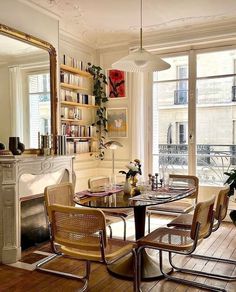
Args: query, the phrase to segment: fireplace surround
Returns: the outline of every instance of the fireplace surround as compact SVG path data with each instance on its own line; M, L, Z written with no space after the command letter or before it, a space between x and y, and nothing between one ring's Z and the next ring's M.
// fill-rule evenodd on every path
M20 201L26 197L34 198L41 194L46 186L65 181L72 181L73 167L73 156L52 156L46 157L42 156L30 157L18 156L4 157L4 156L0 158L0 262L7 264L17 262L21 257L21 205Z

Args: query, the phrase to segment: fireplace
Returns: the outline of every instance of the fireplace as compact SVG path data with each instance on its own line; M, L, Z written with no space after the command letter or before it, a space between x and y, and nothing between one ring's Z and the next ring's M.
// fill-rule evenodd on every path
M42 233L42 240L48 236L44 220L42 216L42 203L43 199L42 194L45 187L63 181L72 181L73 163L73 159L71 156L35 157L31 158L18 156L20 157L1 157L0 160L0 262L5 263L13 263L21 258L21 229L24 234L24 244L23 248L26 248L30 241L29 237L34 233L38 236L37 231ZM38 214L35 210L33 205L39 205ZM29 222L33 224L33 228L27 226ZM27 229L30 230L27 234ZM37 222L37 215L39 220ZM40 224L42 228L40 231Z
M20 205L21 221L20 219L21 227L21 249L24 250L30 247L39 245L41 243L49 240L49 231L45 213L44 202L44 195L40 194L35 196L23 198L20 201Z

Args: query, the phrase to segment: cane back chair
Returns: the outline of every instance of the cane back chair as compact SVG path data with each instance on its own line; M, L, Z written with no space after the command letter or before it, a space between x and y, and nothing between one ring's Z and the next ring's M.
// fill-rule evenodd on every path
M37 266L37 270L85 281L84 286L81 291L84 291L88 285L88 281L90 272L90 261L99 261L107 264L112 263L130 252L133 246L133 244L118 240L112 239L108 239L106 235L106 224L105 217L102 211L98 209L88 208L80 208L69 206L56 205L49 205L47 209L51 226L52 240L56 254L49 258L41 262ZM63 256L71 257L79 260L86 261L86 272L85 276L78 276L73 274L56 271L44 266L56 257Z
M163 270L163 252L168 252L169 256L169 262L172 267L175 268L172 261L172 253L186 255L191 254L202 241L204 238L208 237L211 233L214 217L213 213L214 202L215 198L213 196L210 200L198 203L196 206L193 217L192 225L190 230L186 230L171 228L159 228L153 231L146 236L142 238L137 242L138 248L133 249L135 260L135 264L134 291L140 291L141 271L141 262L142 258L141 255L144 248L159 250L160 270L164 277L170 280L178 282L189 286L194 286L213 291L226 291L223 289L211 286L205 284L184 279L168 275Z
M229 186L219 191L217 198L217 199L215 207L214 218L214 223L212 231L216 231L220 227L221 223L225 217L226 217L229 203L229 196L228 196L230 188L229 189ZM190 229L192 224L193 216L190 214L183 214L178 217L169 223L168 222L167 226L172 227L184 229ZM195 254L191 254L192 257L198 258L206 260L215 261L228 264L236 265L236 261L234 260L224 258L220 257L214 257L193 253ZM195 271L192 273L199 275L207 276L213 278L221 279L230 281L231 280L236 280L236 275L230 276L231 275L218 274L214 273L214 272L209 274L201 271Z
M108 209L102 209L105 215L109 217L112 217L119 218L123 221L124 227L123 239L126 240L126 234L127 226L126 221L128 218L129 217L133 216L133 210L129 209L110 209L110 207L108 211ZM107 176L102 176L100 177L94 177L89 179L88 182L88 186L91 191L95 190L104 190L104 185L109 184L110 184L110 178Z
M191 186L191 187L195 187L195 190L193 194L186 199L181 200L176 202L171 202L154 206L148 207L147 211L148 221L148 232L150 232L151 216L152 214L157 213L167 213L178 214L183 213L185 214L191 212L194 208L197 202L199 185L199 179L195 176L188 175L170 174L169 177L173 182L173 188L176 183L176 187L180 187L181 189L181 185L186 187Z
M50 222L48 218L47 210L50 205L57 204L65 206L75 206L75 202L73 201L74 195L74 188L72 183L68 182L64 182L64 183L55 184L55 185L48 186L44 189L45 209L46 217L48 222L49 230L50 234L51 232ZM112 230L110 225L111 223L110 219L106 219L106 225L108 228L110 233L110 237L112 237ZM54 247L54 245L52 245L52 250ZM51 238L51 233L50 235L50 240Z

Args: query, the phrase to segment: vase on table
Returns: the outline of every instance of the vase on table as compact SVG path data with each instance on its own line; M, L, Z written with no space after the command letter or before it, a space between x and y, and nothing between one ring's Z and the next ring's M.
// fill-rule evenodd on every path
M132 187L129 179L126 179L124 186L124 190L123 188L124 194L129 195L131 194Z

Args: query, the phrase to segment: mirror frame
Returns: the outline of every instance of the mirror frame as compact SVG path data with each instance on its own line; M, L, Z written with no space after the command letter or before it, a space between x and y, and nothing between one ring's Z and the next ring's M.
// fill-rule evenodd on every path
M57 57L55 48L49 43L31 35L22 32L7 26L0 23L0 34L4 35L40 48L47 51L49 53L50 65L50 87L51 109L51 133L53 136L53 144L52 146L55 152L56 149L56 145L57 125L57 89L56 70L57 62L56 57ZM26 152L33 152L34 149L30 149Z

